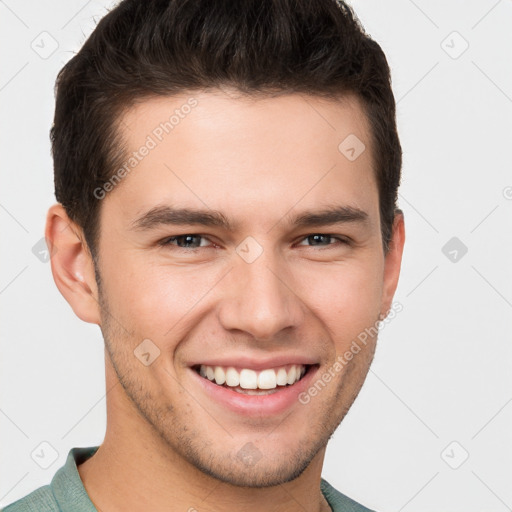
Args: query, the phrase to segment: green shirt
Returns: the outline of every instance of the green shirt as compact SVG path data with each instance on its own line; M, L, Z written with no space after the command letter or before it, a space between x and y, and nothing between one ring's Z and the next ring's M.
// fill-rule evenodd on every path
M84 448L72 448L68 455L65 465L57 471L50 484L37 489L23 498L4 508L2 512L97 512L86 491L79 476L77 466L84 462L94 454L98 448L97 446ZM321 479L321 490L333 512L373 512L340 493L324 480Z

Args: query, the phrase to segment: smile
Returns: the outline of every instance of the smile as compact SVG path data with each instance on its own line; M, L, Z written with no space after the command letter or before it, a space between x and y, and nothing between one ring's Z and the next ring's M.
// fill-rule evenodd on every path
M241 368L203 365L196 365L195 369L200 376L220 386L229 388L240 393L254 395L270 394L278 391L283 388L292 386L303 378L311 365L294 364L265 369L259 371L245 368Z

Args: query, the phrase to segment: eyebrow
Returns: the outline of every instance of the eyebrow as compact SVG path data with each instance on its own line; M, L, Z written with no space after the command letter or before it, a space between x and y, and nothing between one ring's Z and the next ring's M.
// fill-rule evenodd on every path
M208 210L185 208L176 208L166 205L161 205L152 208L135 219L131 224L131 230L142 231L148 231L163 225L198 225L206 227L219 227L229 231L234 231L238 224L230 222L223 213L217 210L208 209ZM350 206L332 206L316 211L307 211L291 218L287 215L281 220L288 219L289 224L293 227L314 227L346 223L367 223L369 218L366 212L358 208Z

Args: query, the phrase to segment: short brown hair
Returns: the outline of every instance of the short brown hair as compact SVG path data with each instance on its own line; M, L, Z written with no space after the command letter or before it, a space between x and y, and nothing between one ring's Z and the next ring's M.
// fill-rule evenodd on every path
M380 46L367 35L351 8L340 0L123 0L101 20L81 49L60 71L56 85L56 107L51 136L53 154L56 198L64 207L70 218L82 228L91 253L95 256L99 237L100 201L92 192L110 179L123 159L124 148L116 124L124 110L139 99L227 86L249 95L276 92L296 92L333 98L354 92L361 101L371 129L372 145L378 187L383 246L387 252L396 210L397 192L400 181L402 154L396 127L395 106L388 63Z

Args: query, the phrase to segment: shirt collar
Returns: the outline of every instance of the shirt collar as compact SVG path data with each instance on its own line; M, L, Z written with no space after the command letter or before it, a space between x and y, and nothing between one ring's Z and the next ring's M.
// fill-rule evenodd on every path
M52 479L50 486L61 512L97 512L84 487L78 471L77 466L89 458L96 453L98 446L92 447L83 447L73 448L69 451L65 465L59 469Z

